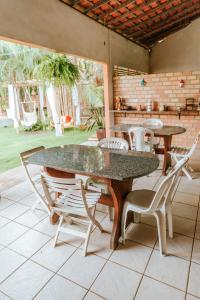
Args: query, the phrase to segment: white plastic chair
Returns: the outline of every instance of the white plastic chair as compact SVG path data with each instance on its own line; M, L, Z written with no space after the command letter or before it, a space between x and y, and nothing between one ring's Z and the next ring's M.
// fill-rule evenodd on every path
M98 146L98 147L103 148L105 148L115 150L123 150L128 151L129 147L128 143L125 139L113 137L109 137L111 138L105 138L99 141Z
M24 152L20 153L20 155L21 163L24 168L26 175L31 186L33 190L33 191L36 195L37 199L33 205L32 208L32 210L36 209L39 203L42 203L45 208L50 215L50 209L42 192L43 191L40 178L40 174L37 176L32 176L31 173L29 166L30 166L28 159L31 155L45 149L45 147L43 146L39 146L41 147L34 148Z
M151 119L146 119L143 123L143 127L149 128L150 129L157 129L162 128L164 124L162 120L155 118L149 118Z
M192 158L191 157L195 150L197 146L199 140L200 132L199 132L191 148L187 147L182 147L172 146L170 151L169 152L172 158L175 162L176 163L181 159L187 156L188 158ZM187 163L185 167L182 169L185 174L189 180L192 180L193 178L191 174L194 171L191 166Z
M172 194L177 183L180 172L186 163L189 158L185 157L176 164L174 169L167 176L162 182L159 187L157 191L147 190L148 189L137 190L130 192L126 197L123 209L122 222L121 226L122 238L122 242L125 243L125 233L127 217L129 211L132 211L138 214L143 214L154 215L156 219L157 223L158 234L160 250L161 255L166 255L166 215L168 219L169 236L173 237L172 215L171 206L171 202Z
M163 121L159 119L155 118L149 118L144 121L142 125L144 125L142 126L153 130L154 129L158 129L163 127L164 125ZM155 138L154 136L153 143L154 148L157 148L159 146L160 142L160 138Z
M103 230L101 226L95 218L96 205L101 195L101 193L91 192L84 190L82 180L80 179L74 179L58 178L49 176L44 173L41 176L41 180L45 195L49 205L52 214L55 213L60 216L59 222L54 242L54 247L56 246L60 231L66 233L84 238L85 238L84 251L84 257L87 253L87 249L89 240L93 225L97 226L102 233ZM71 225L75 223L87 225L87 231L85 232L76 228ZM52 191L57 194L57 198L54 200L51 195Z
M99 141L98 146L98 147L103 148L112 149L110 150L128 151L129 147L129 145L127 141L121 138L111 137L109 138L105 138ZM86 187L87 189L102 193L107 194L109 194L108 186L104 183L101 182L97 180L93 180L92 178L88 178L86 182ZM108 207L109 217L111 221L112 219L112 213L113 215L112 207Z
M153 152L153 139L154 135L153 131L147 128L141 127L130 127L128 131L129 138L131 149L131 150L149 152ZM148 138L145 142L145 137L148 133Z

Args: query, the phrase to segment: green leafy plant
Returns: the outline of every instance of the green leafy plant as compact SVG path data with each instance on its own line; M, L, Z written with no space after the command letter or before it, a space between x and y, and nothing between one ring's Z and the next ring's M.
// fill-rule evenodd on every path
M95 126L96 127L99 129L103 129L105 128L104 113L104 108L102 107L90 107L88 114L88 118L86 122L87 128L88 130L92 130Z
M64 55L52 54L54 55L47 55L42 58L41 59L39 63L35 68L34 72L35 76L36 77L46 83L51 83L57 86L66 85L70 87L74 85L77 81L79 78L79 71L78 66L74 64Z
M38 121L38 122L29 128L25 128L24 131L26 132L30 132L43 131L47 131L45 130L49 129L50 125L49 126L48 122L44 123L40 121Z

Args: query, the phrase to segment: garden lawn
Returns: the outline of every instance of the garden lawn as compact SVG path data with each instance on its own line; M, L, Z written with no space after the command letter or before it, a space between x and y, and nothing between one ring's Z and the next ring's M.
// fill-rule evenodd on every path
M64 134L64 135L60 137L56 137L54 132L36 132L32 133L24 132L16 135L14 128L0 128L0 173L16 167L20 164L19 153L32 148L37 147L42 145L46 147L50 147L69 144L79 144L87 140L88 138L94 132L83 131L76 129L67 129Z

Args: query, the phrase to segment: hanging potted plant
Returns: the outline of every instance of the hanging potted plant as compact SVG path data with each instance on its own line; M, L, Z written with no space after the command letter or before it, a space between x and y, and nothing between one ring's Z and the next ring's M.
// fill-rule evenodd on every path
M102 107L90 107L89 109L88 118L86 122L87 128L89 130L93 130L91 129L96 128L97 139L100 140L106 137L105 125L104 116L104 108Z
M53 53L55 54L48 55L42 58L37 66L34 71L36 77L42 81L47 84L47 96L48 100L52 113L53 122L52 123L55 128L56 136L62 135L62 120L65 120L66 117L62 109L59 105L57 100L59 96L64 104L66 100L65 91L65 86L72 88L78 81L80 76L78 66L74 64L64 55L57 54ZM67 115L69 120L73 117Z

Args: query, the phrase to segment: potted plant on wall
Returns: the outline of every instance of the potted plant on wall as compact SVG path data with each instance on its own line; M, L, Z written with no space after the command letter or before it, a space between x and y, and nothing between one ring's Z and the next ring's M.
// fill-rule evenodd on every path
M88 116L88 118L86 122L87 128L89 130L93 130L91 129L96 128L97 139L100 140L106 137L105 125L104 116L104 107L95 107L91 106L89 109Z

